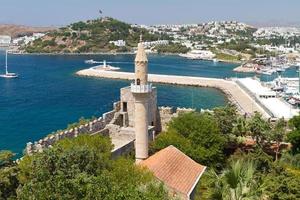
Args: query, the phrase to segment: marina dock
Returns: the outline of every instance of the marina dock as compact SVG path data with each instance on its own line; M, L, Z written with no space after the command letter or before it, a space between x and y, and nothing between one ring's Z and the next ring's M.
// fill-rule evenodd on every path
M230 101L236 105L241 113L245 113L252 114L257 111L261 113L266 119L271 117L259 104L238 85L234 80L229 80L213 78L197 77L185 76L169 75L149 74L148 77L149 81L153 83L171 84L178 85L194 86L203 87L209 87L218 89L225 93ZM96 77L103 78L113 79L134 80L134 73L127 72L109 71L99 70L92 68L81 70L75 73L80 76Z

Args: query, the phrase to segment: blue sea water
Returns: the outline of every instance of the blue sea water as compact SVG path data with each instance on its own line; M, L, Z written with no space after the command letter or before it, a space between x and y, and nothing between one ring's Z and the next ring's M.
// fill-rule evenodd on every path
M119 100L119 88L129 85L129 81L79 77L73 74L78 70L91 67L83 61L88 59L112 61L114 66L120 67L122 71L134 72L134 55L114 55L74 56L60 56L9 55L9 71L16 72L21 76L17 79L0 79L0 149L8 149L21 155L24 148L27 142L37 140L56 130L65 128L67 124L75 122L81 117L101 116L103 113L112 109L112 103ZM213 77L221 78L239 76L231 71L236 65L230 64L188 60L177 56L171 56L149 55L149 73L183 75ZM202 108L212 108L218 106L226 105L226 97L218 90L207 88L186 87L156 84L158 91L158 105ZM4 52L0 52L0 73L4 72Z

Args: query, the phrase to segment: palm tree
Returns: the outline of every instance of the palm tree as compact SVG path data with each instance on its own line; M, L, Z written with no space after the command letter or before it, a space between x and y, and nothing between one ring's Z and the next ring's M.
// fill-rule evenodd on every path
M255 165L253 161L248 161L238 160L230 163L229 167L223 171L219 176L215 172L211 172L211 176L214 181L214 188L211 194L212 199L233 200L242 200L259 199L258 195L256 191L256 186L254 181Z

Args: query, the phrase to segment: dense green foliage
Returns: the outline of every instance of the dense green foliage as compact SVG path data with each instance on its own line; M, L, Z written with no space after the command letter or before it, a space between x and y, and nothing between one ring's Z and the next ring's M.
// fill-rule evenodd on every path
M129 24L122 22L112 18L102 18L94 20L90 20L86 22L80 22L74 23L66 27L60 28L59 30L51 32L41 39L36 40L31 44L26 47L25 50L30 53L36 52L37 53L68 53L73 52L73 53L96 52L107 52L112 51L116 52L121 51L128 51L132 49L132 47L136 47L139 40L140 34L142 34L144 41L154 41L160 39L169 39L169 37L163 34L151 34L145 29L133 27ZM117 40L122 40L126 41L126 47L118 47L113 45L108 42Z
M289 130L284 119L280 119L275 123L268 122L258 113L248 118L238 114L235 106L229 105L222 108L216 108L211 112L195 112L180 114L169 123L167 131L159 135L151 145L151 154L172 144L199 163L208 166L207 171L202 177L196 191L196 199L213 200L289 200L300 199L300 161L299 146L300 116L295 117L289 121ZM108 137L82 135L73 139L65 139L56 143L53 147L31 156L25 156L17 165L13 160L14 154L8 151L0 151L0 199L106 199L110 200L119 199L168 199L167 193L163 185L153 178L153 175L146 170L134 164L132 160L123 157L112 159L111 153L112 145ZM283 150L279 147L287 138L292 144L292 148ZM244 142L246 137L256 142L250 147L245 148L246 144ZM79 123L87 123L86 119L81 119Z
M82 135L74 139L64 139L42 153L37 153L31 156L25 156L18 165L14 164L10 167L11 170L16 169L14 175L6 175L11 180L1 179L0 186L1 196L6 195L4 198L8 197L22 199L37 199L41 200L46 199L105 199L109 200L120 199L168 199L167 194L162 184L153 179L152 175L144 169L138 166L134 165L133 161L124 158L112 159L111 154L112 145L109 139L99 136ZM0 177L4 176L3 170L2 166L0 173Z
M271 123L265 120L260 113L256 113L249 118L239 115L234 106L228 106L221 108L215 108L212 113L192 113L182 114L172 120L168 125L167 131L159 135L156 140L151 146L152 153L172 144L181 150L196 161L208 167L207 171L201 179L201 183L197 188L196 199L223 200L242 200L255 199L259 200L263 199L268 200L291 200L300 198L300 154L296 154L295 147L290 153L287 148L285 154L280 146L287 138L294 140L294 145L298 144L294 136L300 126L300 117L293 118L290 122L293 131L288 132L287 125L284 119L280 119L275 123ZM247 146L245 142L246 138L256 142L251 146Z
M0 151L0 200L5 199L15 198L16 196L16 189L18 186L18 182L17 175L18 169L15 165L13 161L13 156L15 155L11 152L7 151Z
M289 123L292 130L288 135L288 141L291 142L292 146L292 152L295 154L300 153L300 116L295 116L295 117L291 119Z
M249 41L244 40L234 41L234 40L228 43L225 43L219 46L220 47L226 49L236 50L236 51L244 53L249 53L250 51L255 52L257 49L250 45Z
M257 187L256 183L254 179L255 165L253 161L236 160L238 161L232 161L228 166L221 174L216 174L213 170L208 173L212 182L209 183L213 186L210 196L213 199L218 200L226 200L224 199L232 200L249 199L253 198L258 195L256 191Z
M224 159L223 151L225 143L225 138L220 134L220 130L218 126L217 122L213 116L207 113L190 113L186 114L183 114L176 118L171 121L167 132L160 134L156 140L152 145L152 151L157 151L166 147L172 144L198 162L206 165L213 166L223 163Z
M155 47L155 49L156 49L158 53L186 53L191 49L181 44L177 43L172 43L168 45L160 45Z
M234 155L229 159L227 167L219 173L216 173L213 169L204 175L201 185L199 187L202 192L199 196L203 199L218 200L238 200L236 199L246 200L250 199L257 200L265 199L266 200L288 200L299 199L300 195L300 180L299 171L292 171L287 167L287 163L282 164L281 162L273 162L273 158L258 149L252 153L245 154L240 152Z
M257 112L256 112L254 116L249 120L248 125L249 130L251 135L255 140L258 145L262 146L267 139L268 135L268 131L270 130L270 125L267 121L263 119L261 114Z
M235 62L240 61L241 57L228 54L223 53L215 52L216 56L217 59L222 61Z

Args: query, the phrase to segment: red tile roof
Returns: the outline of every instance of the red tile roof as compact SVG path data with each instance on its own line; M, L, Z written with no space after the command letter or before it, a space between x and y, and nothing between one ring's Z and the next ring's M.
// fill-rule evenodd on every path
M162 181L167 187L183 194L189 196L192 191L198 182L206 167L201 165L197 163L172 145L164 149L163 149L140 163L141 165L146 167L154 173L155 177Z

